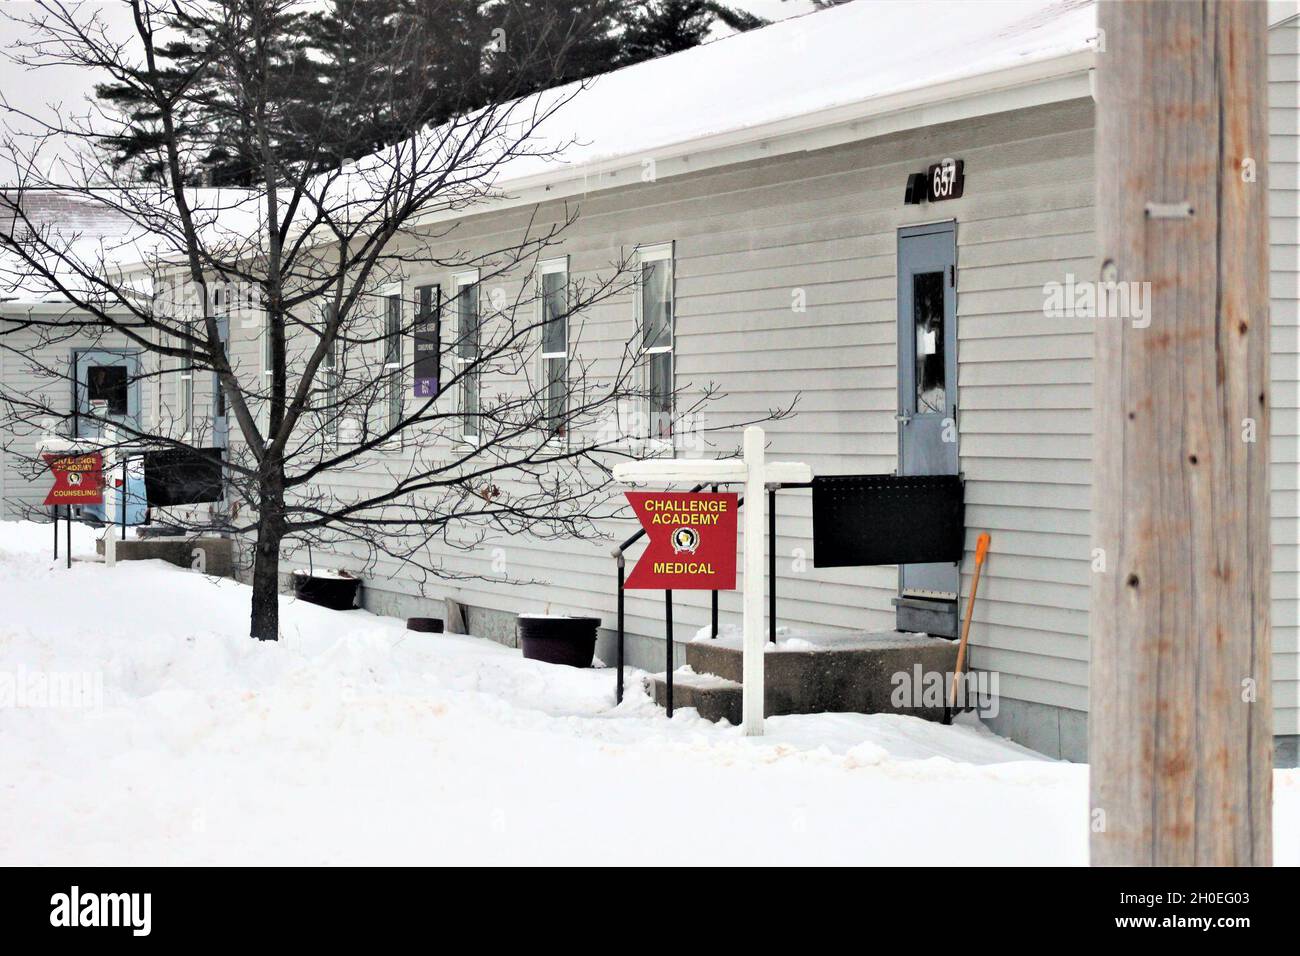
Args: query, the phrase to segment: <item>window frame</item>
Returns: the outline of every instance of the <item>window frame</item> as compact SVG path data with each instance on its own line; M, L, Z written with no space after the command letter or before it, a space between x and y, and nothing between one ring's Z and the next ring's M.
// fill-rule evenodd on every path
M323 388L327 403L335 407L322 427L324 441L335 448L341 444L341 409L337 408L342 388L342 380L339 368L339 343L336 337L324 354L321 365L321 371L328 377ZM318 307L318 315L322 323L322 330L328 324L331 312L335 307L333 302L325 302Z
M178 382L177 393L182 433L181 440L187 444L193 444L194 440L193 434L195 419L195 394L194 361L195 350L192 342L188 337L194 334L194 321L187 319L185 323L186 338L183 343L184 355L177 360Z
M636 285L635 300L639 354L647 357L643 374L643 382L645 389L646 434L638 437L656 447L669 449L675 446L676 432L671 419L674 403L670 402L669 435L656 435L652 388L653 373L651 356L668 355L670 393L675 390L675 329L676 325L675 292L675 241L658 243L642 244L636 248ZM644 305L644 265L653 262L666 262L668 270L668 344L647 347L645 343L646 319Z
M405 397L402 391L402 376L404 349L402 339L403 305L403 283L399 281L380 287L378 294L382 301L382 312L383 334L379 359L384 379L383 417L381 430L388 431L405 412ZM400 432L381 443L384 448L401 448L404 438ZM396 303L396 337L390 336L390 318L394 299ZM396 419L392 418L394 409L398 409ZM394 362L394 346L396 350L396 359Z
M538 316L541 341L539 348L540 375L543 388L544 418L545 419L543 443L567 446L569 439L569 429L566 422L564 433L556 434L551 423L550 405L551 363L558 360L564 362L563 381L563 415L567 416L570 395L569 366L571 348L569 302L570 283L569 272L569 257L565 255L541 261L538 265L536 282L538 302ZM563 276L564 304L565 313L563 317L563 350L558 352L546 352L546 303L545 276L558 274Z
M475 268L454 273L451 278L453 312L455 324L455 350L453 356L456 377L462 375L461 366L471 364L481 359L482 310L479 269ZM459 424L458 440L476 446L481 444L482 428L476 424L474 433L470 434L466 427L466 396L470 388L474 390L476 414L481 414L481 368L471 372L465 372L458 382L457 401ZM475 336L471 355L466 357L462 355L464 329L462 325L461 295L468 288L475 288Z

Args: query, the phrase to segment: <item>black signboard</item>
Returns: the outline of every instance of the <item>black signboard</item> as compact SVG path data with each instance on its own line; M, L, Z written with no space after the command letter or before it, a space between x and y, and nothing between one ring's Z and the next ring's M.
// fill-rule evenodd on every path
M223 497L222 463L225 449L215 447L203 448L182 447L143 453L146 502L152 506L172 506L221 501Z
M964 160L945 160L939 163L929 166L925 173L911 173L908 177L904 202L908 205L915 205L927 202L936 202L960 198L964 195Z
M964 162L960 160L946 160L946 161L930 166L927 172L928 190L928 200L932 202L961 198L964 192Z
M961 561L964 547L964 519L963 480L958 476L903 476L878 474L816 477L812 484L814 567L834 567Z
M440 287L436 285L417 287L417 307L414 334L413 382L414 394L417 398L434 398L439 392L440 352Z

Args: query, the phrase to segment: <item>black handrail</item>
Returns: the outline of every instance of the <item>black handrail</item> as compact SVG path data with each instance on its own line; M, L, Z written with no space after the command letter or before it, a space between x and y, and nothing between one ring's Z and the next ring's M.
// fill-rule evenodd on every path
M622 703L624 692L625 628L625 550L646 534L645 528L640 528L611 552L617 563L617 666L616 703ZM776 491L785 488L811 488L811 483L774 484L767 485L769 510L768 521L769 559L768 576L769 598L769 642L776 643L776 578ZM666 671L665 684L667 717L673 715L673 673L674 672L672 590L665 590L666 658ZM711 591L711 639L717 639L719 626L719 604L718 591ZM699 483L687 493L698 493L706 487ZM744 506L744 495L737 499L737 511ZM711 491L716 493L719 485L711 484Z

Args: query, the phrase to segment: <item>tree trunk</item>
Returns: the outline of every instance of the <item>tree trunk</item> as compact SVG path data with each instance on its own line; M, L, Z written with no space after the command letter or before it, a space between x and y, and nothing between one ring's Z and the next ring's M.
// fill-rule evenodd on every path
M279 571L280 549L283 538L282 493L275 489L264 489L254 556L250 636L259 640L278 640L279 598Z

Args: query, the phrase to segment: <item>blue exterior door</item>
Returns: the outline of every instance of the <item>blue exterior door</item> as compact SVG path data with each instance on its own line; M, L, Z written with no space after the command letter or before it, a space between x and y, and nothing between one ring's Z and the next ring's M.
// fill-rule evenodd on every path
M901 229L898 241L897 337L898 347L898 473L902 475L957 475L959 470L956 418L957 376L957 353L955 275L956 251L954 221ZM900 590L906 596L957 598L960 571L956 563L928 564L903 565L900 570Z
M140 386L140 359L138 351L117 349L87 349L75 351L72 358L75 370L74 393L75 435L82 438L103 438L106 427L113 425L122 428L117 440L131 442L141 425ZM84 516L115 523L137 524L143 522L146 511L144 487L138 459L131 459L124 475L120 465L114 465L105 475L105 504L83 506L80 511Z

